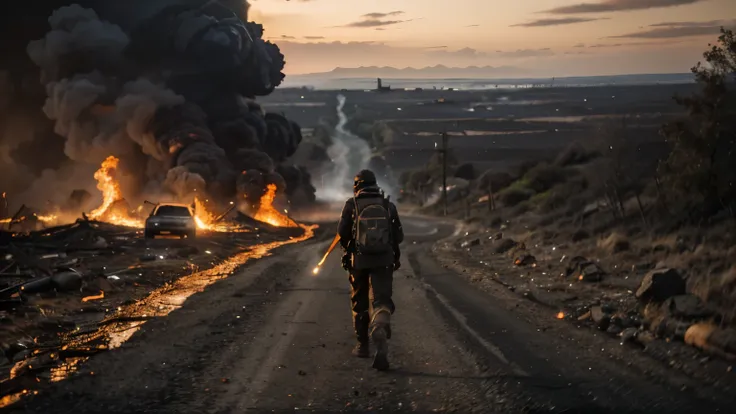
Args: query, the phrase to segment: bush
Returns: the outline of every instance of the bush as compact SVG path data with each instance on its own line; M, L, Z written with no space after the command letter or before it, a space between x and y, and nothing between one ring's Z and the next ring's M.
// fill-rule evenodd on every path
M527 189L513 186L512 186L500 192L498 198L502 202L504 206L511 207L518 205L518 204L528 200L534 195L534 192Z
M514 181L513 177L509 174L505 172L496 172L489 170L481 175L478 179L477 188L479 192L484 193L488 191L489 187L489 183L492 184L493 192L498 192L503 189L509 186Z
M583 164L601 155L600 153L586 149L579 143L573 143L560 153L554 163L555 166L562 167Z
M565 181L567 175L564 169L560 167L543 163L531 169L524 177L528 187L532 190L538 193L542 193L552 188L552 187Z
M469 181L475 179L476 175L474 166L470 163L466 163L459 166L455 171L454 176L458 178L464 179Z

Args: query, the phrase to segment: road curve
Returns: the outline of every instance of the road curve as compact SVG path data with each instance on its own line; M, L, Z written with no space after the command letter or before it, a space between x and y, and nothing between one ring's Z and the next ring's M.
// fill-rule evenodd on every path
M497 413L528 412L631 413L729 412L722 401L675 390L669 385L644 378L618 362L601 357L592 347L573 343L559 330L519 316L514 301L482 293L463 280L437 264L430 253L431 243L456 232L454 224L424 217L404 217L406 235L402 268L395 273L394 294L398 309L393 319L394 333L390 346L391 371L383 373L370 369L370 361L349 356L354 342L351 325L347 276L339 266L339 254L333 254L316 277L310 272L329 242L320 240L283 248L194 296L167 317L148 322L123 348L97 356L81 368L78 374L7 410L11 412L130 413L219 413L309 411L314 412L440 411ZM551 318L545 325L560 323Z

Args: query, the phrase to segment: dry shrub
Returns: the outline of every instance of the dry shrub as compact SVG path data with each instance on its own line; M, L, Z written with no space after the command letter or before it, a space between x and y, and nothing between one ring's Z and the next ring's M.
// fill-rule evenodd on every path
M631 246L629 240L624 236L617 232L613 232L607 237L599 239L597 243L597 247L603 250L606 254L610 255L618 253L629 250Z

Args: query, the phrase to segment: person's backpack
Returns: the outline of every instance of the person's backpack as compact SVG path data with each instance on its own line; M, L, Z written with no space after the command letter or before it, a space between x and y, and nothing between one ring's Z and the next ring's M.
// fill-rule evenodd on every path
M380 197L362 198L361 199L353 198L355 206L355 220L354 228L355 244L358 254L380 254L393 252L391 228L391 219L389 201L381 195Z

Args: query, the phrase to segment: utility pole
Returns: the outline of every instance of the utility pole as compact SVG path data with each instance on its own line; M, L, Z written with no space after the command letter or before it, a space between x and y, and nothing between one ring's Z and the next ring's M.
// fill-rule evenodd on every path
M447 201L448 203L447 194L447 174L448 140L448 135L445 130L442 134L442 146L440 150L442 157L442 191L443 205L444 215L447 216Z

